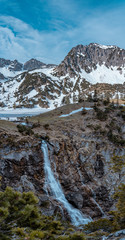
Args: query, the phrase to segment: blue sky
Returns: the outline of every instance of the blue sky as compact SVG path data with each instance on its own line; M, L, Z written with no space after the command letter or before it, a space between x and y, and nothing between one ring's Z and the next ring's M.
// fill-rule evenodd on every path
M117 45L125 49L125 1L121 0L117 1L107 0L100 1L100 0L32 0L0 0L0 57L11 59L17 59L23 62L28 60L31 58L36 58L47 63L60 63L72 47L81 44L85 45L94 42L109 45Z

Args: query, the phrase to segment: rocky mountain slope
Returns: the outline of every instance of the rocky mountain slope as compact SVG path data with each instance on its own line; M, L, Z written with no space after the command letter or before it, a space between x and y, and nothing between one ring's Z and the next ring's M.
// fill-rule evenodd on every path
M82 74L82 70L83 70L87 73L91 73L92 71L97 69L100 65L100 68L102 65L113 71L114 66L116 70L121 71L120 73L124 72L125 62L125 50L120 48L116 46L106 46L92 43L86 46L80 45L79 45L71 49L71 50L59 66L58 65L55 71L56 73L57 71L57 75L60 76L68 74L71 77L77 76ZM114 81L113 78L112 81Z
M16 60L13 61L4 59L2 58L0 58L0 80L4 80L3 79L7 80L8 78L11 79L11 78L16 76L16 75L20 74L25 71L37 69L46 68L54 67L57 65L53 64L46 64L35 59L31 59L23 64L19 62Z
M3 189L8 185L19 191L27 191L31 190L39 196L41 206L45 214L52 215L59 212L63 218L70 219L65 209L53 197L49 188L49 195L46 195L45 188L45 183L44 162L43 153L41 149L41 141L43 138L47 142L51 164L55 176L60 182L68 202L85 214L92 217L94 219L107 215L109 211L115 209L115 202L112 197L115 190L121 182L125 184L124 171L124 162L120 161L120 165L116 163L117 171L114 170L115 162L111 161L113 156L119 156L123 157L125 155L124 146L125 142L124 113L124 108L114 108L110 106L107 107L101 106L97 109L93 109L77 113L70 116L61 118L60 115L65 114L76 108L80 108L82 104L72 105L63 107L37 117L30 119L30 126L29 130L25 127L18 126L18 129L15 124L0 121L0 134L1 138L0 151L0 168L1 184L0 188ZM104 114L100 121L100 119L102 109Z
M12 61L3 59L0 59L0 76L1 80L0 89L0 103L1 107L13 108L20 107L32 107L39 106L43 108L54 108L65 104L77 102L82 99L83 100L94 95L95 89L99 98L105 98L109 97L111 101L115 99L120 99L124 102L125 94L125 50L115 46L105 46L91 43L87 46L79 45L72 49L61 63L57 66L50 64L45 64L35 59L31 59L24 64L19 63L17 60Z

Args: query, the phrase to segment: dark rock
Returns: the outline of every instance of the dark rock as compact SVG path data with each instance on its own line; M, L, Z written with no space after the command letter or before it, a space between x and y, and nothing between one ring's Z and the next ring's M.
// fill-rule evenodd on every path
M101 161L101 156L99 155L97 155L97 157L94 168L95 169L95 173L98 178L101 178L104 174L104 164L102 160Z
M59 153L60 149L60 145L58 141L56 140L52 140L54 141L50 141L50 143L53 147L54 149L54 153L57 154Z
M1 72L0 74L0 79L3 80L6 78L4 76Z
M104 186L100 186L100 187L95 189L96 200L100 202L103 206L107 212L108 210L109 212L109 210L113 203L112 199L110 199L109 193L106 187Z
M12 60L8 60L1 58L0 59L0 67L3 67L8 66L9 70L16 71L21 71L23 66L23 64L18 62L17 60L11 61Z
M83 205L83 197L81 193L77 192L76 193L70 192L72 193L68 193L66 196L66 197L70 204L71 204L75 207L79 209L81 209Z
M41 68L46 65L46 64L35 59L31 59L25 63L24 66L24 70L32 70Z
M95 190L96 197L97 199L102 201L108 198L109 194L107 188L105 186L101 186Z
M7 60L2 58L0 58L0 66L1 68L7 66L5 65L10 65L11 64L11 60Z
M15 61L11 61L11 65L9 66L9 70L14 71L21 71L23 67L23 64L18 62L17 60L13 60Z
M24 66L24 70L31 70L38 69L46 67L49 68L50 67L54 67L57 65L51 64L46 64L42 62L35 59L31 59L25 63Z

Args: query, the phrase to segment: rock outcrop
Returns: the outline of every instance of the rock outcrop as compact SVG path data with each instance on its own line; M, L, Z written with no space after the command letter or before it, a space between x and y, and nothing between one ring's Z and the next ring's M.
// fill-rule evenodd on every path
M3 74L1 72L0 74L0 80L4 80L5 78Z
M53 112L52 115L46 115L44 124L42 119L42 124L34 129L34 135L30 136L21 136L18 132L14 135L1 130L0 162L1 189L5 189L7 184L20 191L32 191L40 197L40 205L44 207L44 212L49 215L53 214L55 212L59 212L62 214L63 207L51 196L47 196L44 187L45 178L44 169L44 162L40 139L46 139L48 146L50 160L52 169L56 178L59 180L66 197L70 203L84 213L90 216L94 219L103 216L115 207L115 203L112 197L115 190L119 185L120 183L125 181L124 174L124 168L119 172L113 172L111 159L114 154L120 156L125 154L123 147L123 141L119 142L118 144L109 139L107 133L111 128L111 119L117 119L117 125L113 125L112 133L118 136L119 126L124 124L121 117L118 117L118 110L109 113L107 121L101 121L97 120L94 110L90 110L85 116L80 113L74 119L72 116L68 119L57 119L53 121L51 117L56 115ZM120 130L120 135L124 132L122 127ZM50 119L50 123L46 123L46 119ZM64 216L67 216L67 214L64 209ZM114 120L114 124L116 124L116 120ZM57 115L59 117L59 111Z
M9 67L7 68L11 71L21 71L22 70L23 64L18 62L17 60L11 61L12 60L8 60L1 58L0 59L0 68L7 67Z
M25 71L26 70L30 70L39 69L45 68L54 67L57 65L51 64L46 64L42 62L35 59L30 59L29 61L25 62L23 67Z

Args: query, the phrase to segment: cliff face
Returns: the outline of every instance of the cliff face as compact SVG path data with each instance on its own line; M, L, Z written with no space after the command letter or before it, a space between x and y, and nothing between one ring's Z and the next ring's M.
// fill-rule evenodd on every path
M16 60L13 61L4 59L2 58L0 58L0 68L5 67L9 67L7 68L11 71L21 71L22 70L23 64L19 62Z
M121 67L125 67L125 50L115 46L105 46L93 43L90 44L85 46L83 45L79 45L71 49L71 50L58 67L57 65L56 72L58 76L61 76L68 74L67 73L72 77L73 77L79 74L83 68L87 74L88 73L92 72L92 70L97 68L97 65L102 66L100 65L104 65L108 68L112 67L116 67L120 69L116 69L118 70L122 70Z
M28 70L41 69L46 67L47 68L54 67L57 65L51 64L46 64L35 59L31 59L25 63L24 64L23 68L24 70Z
M72 205L93 218L102 216L115 207L112 197L115 189L120 183L125 181L124 174L124 168L122 168L120 172L113 172L111 160L113 154L120 156L124 155L123 145L110 141L108 136L111 129L114 135L118 137L123 136L125 131L122 117L117 117L119 110L114 111L108 114L108 119L105 121L101 121L97 119L94 110L90 110L84 116L80 113L72 116L67 119L55 117L49 116L49 121L41 122L39 127L33 129L35 135L29 136L22 136L16 130L16 135L10 134L9 132L1 130L0 163L1 189L3 189L8 185L20 191L28 191L30 190L36 193L39 197L41 205L45 214L51 215L59 211L62 215L61 211L60 204L50 196L46 195L44 187L45 176L44 171L44 163L43 154L41 150L41 140L35 137L39 134L39 137L47 140L49 152L49 158L51 162L51 166L56 177L60 182L67 199ZM57 116L62 114L62 110L59 111ZM64 215L67 216L67 214L64 209ZM118 126L121 126L120 131Z

